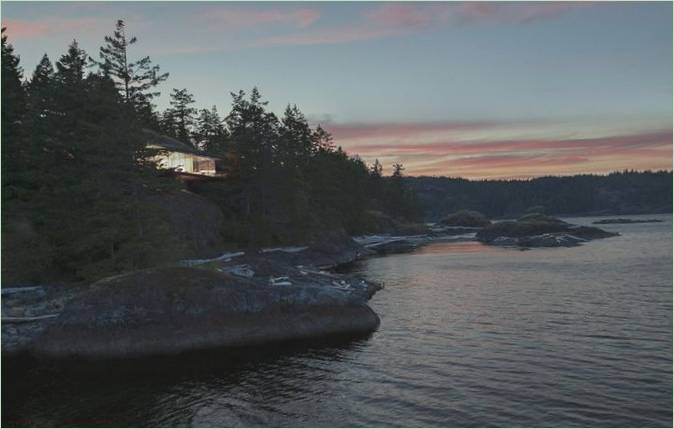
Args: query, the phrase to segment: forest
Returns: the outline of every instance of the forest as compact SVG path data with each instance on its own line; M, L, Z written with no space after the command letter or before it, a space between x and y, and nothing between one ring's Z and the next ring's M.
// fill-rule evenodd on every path
M370 165L336 147L329 133L319 126L311 127L298 107L289 105L280 118L268 110L259 90L233 92L230 112L221 118L217 108L196 110L194 96L185 88L172 90L169 108L160 113L153 102L160 95L156 87L170 77L147 56L136 55L138 39L127 34L124 22L120 20L101 46L96 59L72 42L55 62L45 54L33 72L24 76L19 57L2 29L2 200L3 266L28 266L34 278L89 279L140 268L174 262L184 255L183 245L174 233L167 212L150 203L153 197L173 192L187 186L158 169L150 160L155 153L147 148L142 129L149 129L178 139L204 152L227 160L227 179L203 185L197 190L221 208L226 217L226 241L241 248L309 240L328 230L340 230L353 235L383 216L406 223L422 217L413 195L402 182L404 166L396 164L390 177L383 177L381 164Z
M508 218L517 217L527 212L540 212L553 215L591 215L665 213L672 213L672 171L663 171L651 172L623 171L604 175L581 175L562 177L541 177L529 180L494 180L472 181L459 178L437 177L409 177L404 179L417 196L427 220L438 220L447 214L462 209L477 210L492 218Z

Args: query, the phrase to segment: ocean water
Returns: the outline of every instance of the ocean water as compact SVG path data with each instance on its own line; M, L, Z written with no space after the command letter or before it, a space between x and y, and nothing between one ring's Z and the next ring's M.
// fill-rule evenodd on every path
M364 260L350 269L371 279L385 282L385 287L370 302L383 321L379 329L369 337L293 344L242 351L235 355L217 351L119 364L74 364L66 368L45 363L3 362L2 385L2 424L13 426L385 426L672 427L672 217L667 215L642 216L666 220L662 223L601 226L622 235L570 248L521 250L489 247L473 242L431 244L413 253ZM598 218L573 218L572 223L589 224Z

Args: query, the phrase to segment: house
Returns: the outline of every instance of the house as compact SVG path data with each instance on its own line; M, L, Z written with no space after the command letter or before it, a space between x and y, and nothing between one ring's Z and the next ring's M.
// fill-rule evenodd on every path
M164 169L170 169L182 174L213 176L220 176L224 174L221 168L222 161L220 158L208 155L200 151L193 147L178 140L155 132L150 130L144 129L143 131L147 140L147 148L158 150L158 153L151 158L152 161L156 162L158 167Z

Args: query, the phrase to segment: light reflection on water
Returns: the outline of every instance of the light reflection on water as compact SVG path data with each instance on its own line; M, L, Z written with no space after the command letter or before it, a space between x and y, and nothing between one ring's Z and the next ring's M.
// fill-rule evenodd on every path
M353 269L374 280L385 281L386 287L370 303L383 321L372 337L250 350L236 356L215 352L110 366L102 364L65 370L40 367L11 380L5 376L13 370L3 361L3 423L19 425L212 426L672 426L672 216L656 216L668 220L662 224L605 225L605 229L621 232L622 236L591 242L576 248L518 250L488 247L472 242L436 243L411 254L370 259L357 264ZM572 221L588 225L593 219L580 218Z

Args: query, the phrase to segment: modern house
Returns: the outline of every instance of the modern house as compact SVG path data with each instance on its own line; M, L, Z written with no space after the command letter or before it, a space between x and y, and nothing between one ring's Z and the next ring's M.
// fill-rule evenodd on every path
M221 176L224 174L219 167L221 160L220 158L211 156L199 151L195 148L178 140L155 132L150 130L144 129L143 131L147 140L147 147L150 149L155 149L159 152L151 159L156 162L159 168L172 170L178 173L185 174L211 176Z

